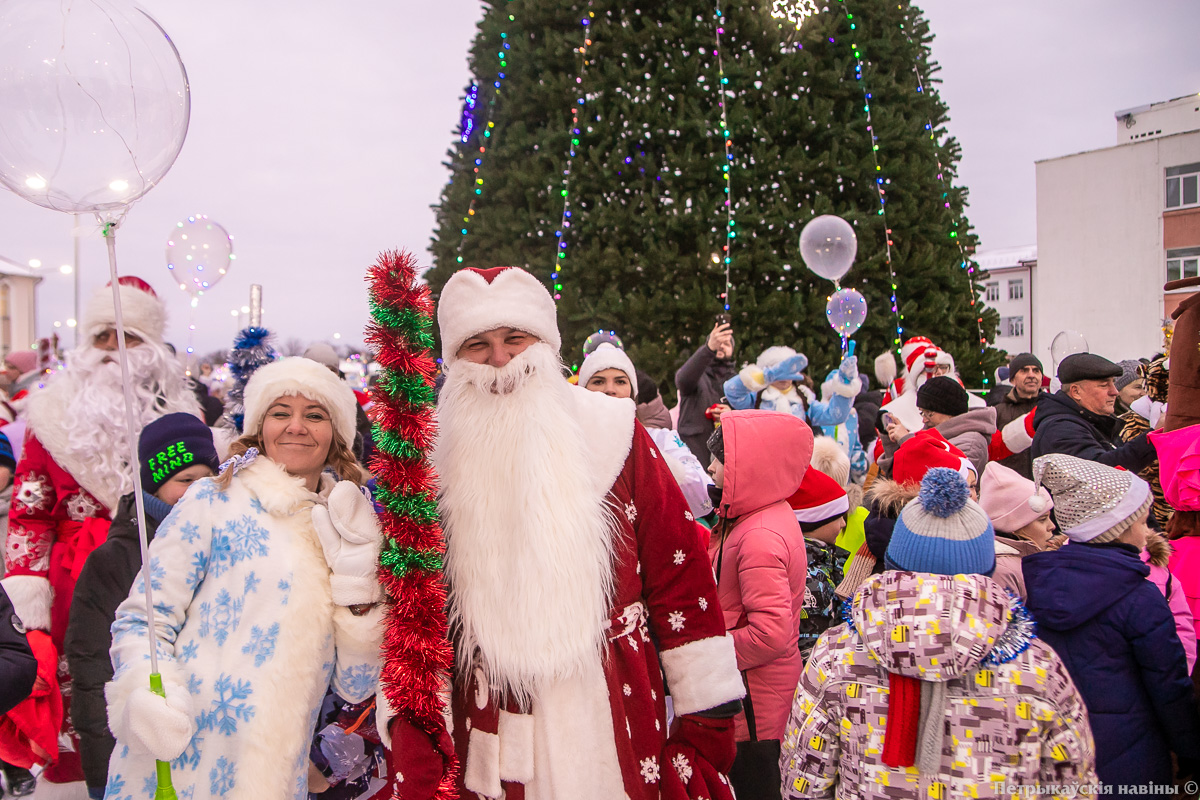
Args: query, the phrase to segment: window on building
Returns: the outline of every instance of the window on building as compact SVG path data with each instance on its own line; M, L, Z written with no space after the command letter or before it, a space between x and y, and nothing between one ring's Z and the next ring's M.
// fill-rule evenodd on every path
M1200 205L1200 163L1194 163L1166 169L1166 209L1179 208Z
M1001 317L999 334L1002 336L1013 337L1019 337L1024 335L1024 320L1023 316Z
M1186 248L1167 251L1167 281L1200 276L1200 248Z
M985 285L985 298L986 302L998 302L1000 297L999 283L997 282L990 282Z
M1018 300L1022 299L1024 295L1023 284L1023 279L1018 279L1008 281L1008 290L1009 300Z

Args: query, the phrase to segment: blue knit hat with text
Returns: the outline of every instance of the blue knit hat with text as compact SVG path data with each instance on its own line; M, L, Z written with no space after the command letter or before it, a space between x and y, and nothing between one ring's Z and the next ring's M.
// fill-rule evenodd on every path
M955 470L940 467L928 470L921 482L919 495L905 506L896 521L885 556L885 564L889 569L950 575L963 574L991 575L995 567L995 538L992 523L981 507L970 499L969 489L963 477Z
M216 473L219 463L211 430L198 418L190 414L180 412L166 415L148 424L143 430L139 438L139 455L142 485L145 492L154 494L175 474L191 466L206 465Z

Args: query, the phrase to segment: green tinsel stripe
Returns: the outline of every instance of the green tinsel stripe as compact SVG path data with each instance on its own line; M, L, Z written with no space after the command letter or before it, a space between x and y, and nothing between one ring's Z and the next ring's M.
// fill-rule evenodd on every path
M430 573L441 571L443 565L442 555L435 550L420 550L410 547L401 547L389 540L385 549L380 556L380 562L399 578L403 578L413 571L418 570Z
M380 380L380 384L389 395L400 398L413 406L432 406L435 400L435 393L433 387L426 384L421 376L413 374L396 374L386 370Z
M399 332L407 339L410 347L421 349L432 349L434 342L432 334L432 319L411 309L392 309L372 300L369 304L372 317L381 325Z
M437 522L439 518L436 501L423 495L410 495L395 493L384 486L377 484L376 495L380 502L389 510L399 516L408 518L420 524L427 524Z
M375 443L376 447L391 456L403 459L419 459L423 457L423 452L412 443L393 431L383 431L379 425L374 425Z

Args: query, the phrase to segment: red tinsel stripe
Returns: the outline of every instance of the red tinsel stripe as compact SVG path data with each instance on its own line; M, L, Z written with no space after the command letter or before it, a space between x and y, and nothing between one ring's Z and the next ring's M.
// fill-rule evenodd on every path
M440 573L411 572L400 579L388 569L380 567L380 579L390 598L386 616L381 684L392 708L434 737L443 724L442 683L454 660L447 634L446 599ZM431 317L434 307L427 288L416 282L416 258L405 252L386 252L368 271L371 299L379 307L395 312L407 309ZM430 351L404 339L401 333L376 322L367 329L367 342L373 347L382 366L393 376L417 376L430 387L437 369ZM372 392L375 418L381 429L401 437L425 453L432 445L435 427L432 409L417 407L403 397L394 397L378 388ZM435 494L438 479L426 459L402 459L378 451L370 464L380 484L396 494ZM384 534L398 546L445 551L441 527L399 515L385 505L380 518ZM450 768L438 789L437 800L450 800L456 796L454 785L458 764L452 752Z

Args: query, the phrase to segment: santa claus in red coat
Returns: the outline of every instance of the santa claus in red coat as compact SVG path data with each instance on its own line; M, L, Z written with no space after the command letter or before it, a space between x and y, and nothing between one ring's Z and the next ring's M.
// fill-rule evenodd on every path
M406 800L432 797L442 769L429 770L433 746L458 756L457 788L461 797L591 800L732 797L725 774L734 756L732 720L744 693L731 638L725 633L712 573L685 501L651 439L635 418L635 403L572 386L565 378L554 301L537 279L517 268L459 271L446 283L437 309L446 375L437 410L439 433L432 459L440 477L439 507L446 545L444 570L456 664L451 683L448 735L435 744L399 717L391 727L397 793ZM673 704L673 724L668 728L667 695Z
M110 519L120 497L133 490L131 465L111 285L97 290L89 301L81 325L81 345L67 355L67 367L49 379L45 387L29 394L25 411L27 425L23 450L16 468L5 551L5 589L26 628L48 631L59 656L59 683L67 710L57 758L40 777L36 797L87 797L69 713L70 681L62 648L74 586L88 554L106 539ZM197 400L186 384L183 368L164 343L165 308L150 286L136 277L119 278L128 358L135 402L134 416L139 428L165 414L183 411L201 416Z

